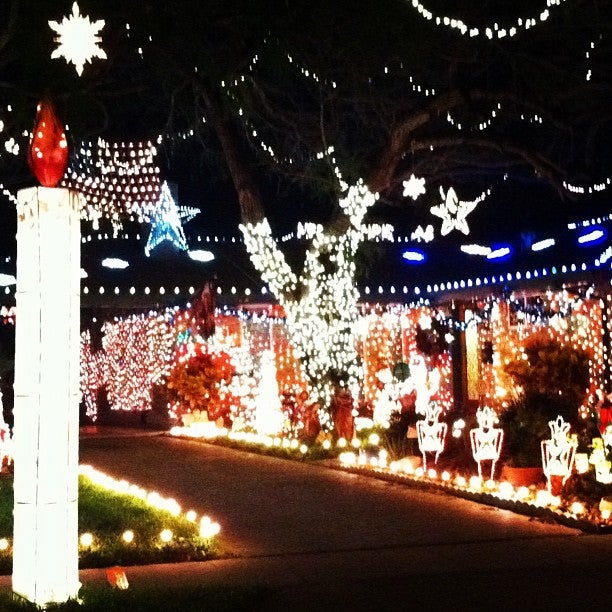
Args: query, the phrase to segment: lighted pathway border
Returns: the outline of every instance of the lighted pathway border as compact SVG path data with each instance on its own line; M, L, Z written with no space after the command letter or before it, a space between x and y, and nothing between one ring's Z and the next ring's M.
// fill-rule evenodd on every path
M564 508L561 498L550 495L546 489L537 489L526 487L515 487L510 483L491 480L482 480L475 475L468 479L461 475L453 475L446 471L415 469L403 469L401 461L387 463L383 457L382 467L377 458L370 458L369 462L361 460L358 454L351 452L341 453L337 459L314 459L310 454L317 448L300 445L295 441L291 442L285 438L232 433L225 429L215 427L214 423L207 423L193 428L175 427L166 435L212 444L217 444L244 451L272 455L276 457L309 462L329 468L375 478L424 490L437 491L507 510L520 514L552 520L560 524L586 532L599 534L612 533L612 518L609 511L600 511L595 506L589 510L581 501L574 502L569 509ZM331 450L328 445L321 450Z

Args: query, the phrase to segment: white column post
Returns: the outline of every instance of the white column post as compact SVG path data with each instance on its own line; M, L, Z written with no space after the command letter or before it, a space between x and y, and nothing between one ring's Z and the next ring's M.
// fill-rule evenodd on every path
M16 322L14 430L14 536L12 585L15 593L40 606L76 597L80 586L78 578L78 527L77 522L78 464L80 290L80 239L79 194L62 188L35 187L21 190L18 194Z

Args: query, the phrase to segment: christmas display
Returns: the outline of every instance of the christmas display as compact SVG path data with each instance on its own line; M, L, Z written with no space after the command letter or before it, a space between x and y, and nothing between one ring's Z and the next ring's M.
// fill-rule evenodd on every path
M151 231L145 249L145 253L148 257L152 250L156 248L162 241L169 241L180 250L187 251L188 247L182 225L182 221L187 222L200 212L196 209L177 206L170 192L167 182L163 182L161 190L160 198L151 222Z
M80 283L80 246L79 195L66 189L47 187L32 187L19 191L17 215L17 280L16 307L19 313L15 336L14 475L14 511L13 590L39 607L76 597L79 589L77 527L79 363ZM41 176L51 184L62 175L55 153L48 154L41 146L38 134L34 134L31 156L36 159ZM54 126L55 135L62 132Z
M470 438L473 456L478 465L478 475L482 480L482 462L490 462L490 478L494 479L495 467L496 463L499 458L503 441L503 430L494 426L497 417L495 413L491 408L486 406L477 410L476 417L478 423L478 427L470 431Z
M106 52L97 45L101 42L101 38L98 34L105 24L104 19L91 22L88 16L81 15L78 3L74 2L72 6L72 14L68 17L64 17L61 23L54 21L49 21L49 25L58 35L54 40L60 46L51 53L51 59L64 57L67 63L73 63L78 75L82 75L84 63L90 63L93 58L106 59Z

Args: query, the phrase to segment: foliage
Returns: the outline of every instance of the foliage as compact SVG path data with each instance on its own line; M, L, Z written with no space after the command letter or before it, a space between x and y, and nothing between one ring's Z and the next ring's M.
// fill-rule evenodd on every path
M551 337L535 334L525 343L525 353L528 359L518 359L506 365L505 370L521 388L515 400L499 414L500 425L505 433L502 458L507 464L518 467L537 466L541 465L541 441L550 437L549 422L560 416L574 427L578 424L578 409L586 393L589 377L589 365L588 356L585 351L561 344Z
M583 474L574 473L568 479L563 488L563 497L567 499L575 498L590 506L598 505L602 497L612 495L612 484L605 484L598 481L595 476L594 470L590 469L589 471Z
M184 362L180 359L173 369L168 378L167 383L171 398L179 403L179 413L201 410L207 411L209 419L213 421L222 418L225 422L229 419L230 407L230 395L221 391L221 385L230 383L235 370L226 352L214 352L206 350L189 358Z
M585 396L589 381L589 361L588 354L583 350L560 343L546 333L534 333L525 343L524 349L527 359L517 359L506 365L504 369L522 389L526 396L537 395L554 397L558 396L565 399L569 405L577 409L583 400ZM568 414L572 421L576 420L574 415Z
M78 533L90 532L94 537L93 545L87 548L79 547L79 567L101 567L119 564L124 565L200 560L217 556L213 541L200 539L197 524L189 522L184 518L174 516L167 511L157 510L144 501L131 496L112 492L91 483L85 476L79 476ZM12 538L13 520L13 498L12 479L3 475L0 488L0 537ZM11 552L0 554L0 573L10 573L12 566ZM173 532L173 540L166 545L159 540L160 531L167 528ZM132 530L135 535L134 542L127 544L120 538L125 530Z
M131 587L126 590L111 589L106 586L85 585L79 592L79 601L72 601L52 607L58 612L120 612L128 610L132 612L149 612L153 610L164 610L164 612L199 612L203 610L221 612L230 612L237 610L258 609L259 604L267 594L266 588L242 585L238 587L205 585L173 587L172 585L160 585L144 587ZM39 611L38 607L31 603L14 600L11 592L0 592L0 609L4 612L30 612Z

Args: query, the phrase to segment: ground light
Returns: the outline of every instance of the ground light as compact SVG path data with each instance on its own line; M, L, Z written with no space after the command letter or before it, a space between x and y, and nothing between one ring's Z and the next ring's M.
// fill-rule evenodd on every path
M516 486L505 480L481 477L476 474L468 477L445 470L430 468L425 470L420 466L415 466L412 457L389 462L386 450L370 445L367 452L356 438L348 442L341 438L334 444L339 452L336 465L341 469L414 485L428 489L439 489L445 492L485 504L499 506L519 513L549 516L562 523L585 530L608 532L612 527L612 499L604 498L598 507L589 511L583 502L577 501L565 508L559 496L553 495L545 488ZM226 439L242 443L247 447L260 452L264 449L282 448L284 440L280 437L265 436L250 432L232 432L224 428L217 428L211 423L206 429L206 436L199 427L174 427L169 431L172 436L206 439L211 442ZM331 449L333 445L327 438L320 446L327 449ZM304 455L314 450L312 446L304 450L305 445L301 445L300 450Z

